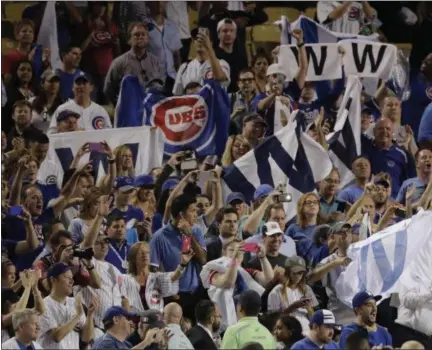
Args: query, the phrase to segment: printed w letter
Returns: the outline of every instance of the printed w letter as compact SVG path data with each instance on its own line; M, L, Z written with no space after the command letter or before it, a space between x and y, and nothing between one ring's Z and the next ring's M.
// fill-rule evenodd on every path
M369 44L365 44L360 60L360 56L358 43L353 42L352 45L353 58L356 66L359 73L363 73L365 69L367 61L371 62L370 63L370 69L371 73L376 73L381 63L385 53L386 49L386 45L381 45L379 49L377 59L375 59L373 52L373 45Z

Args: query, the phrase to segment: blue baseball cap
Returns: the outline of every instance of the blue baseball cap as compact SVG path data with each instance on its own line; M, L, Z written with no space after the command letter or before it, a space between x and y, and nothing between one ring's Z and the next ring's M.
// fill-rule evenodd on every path
M87 82L92 82L91 78L90 77L90 76L83 72L80 72L74 79L74 83L79 80L85 80Z
M366 112L370 114L374 113L373 112L372 108L369 107L364 105L363 107L362 105L361 113Z
M262 184L264 185L261 185L255 190L253 198L254 201L266 196L270 195L274 190L275 189L271 186L267 184Z
M154 188L155 186L154 180L153 176L145 174L146 175L140 175L136 177L135 176L134 185L136 187L141 187Z
M382 299L382 296L379 295L375 296L371 293L366 291L361 291L354 296L352 300L352 305L353 309L361 307L363 305L370 300L374 299L372 300L378 301Z
M240 192L232 192L227 196L226 203L229 204L235 200L239 200L245 203L246 203L246 199L244 195Z
M131 318L139 316L136 313L127 311L127 310L120 306L113 306L109 308L108 308L105 313L103 317L103 322L109 321L113 319L114 317L119 316L123 316L127 318Z
M330 310L324 309L322 309L317 311L312 315L310 322L311 325L317 325L319 326L324 325L330 327L336 327L340 325L336 324L336 320L334 315Z
M162 186L162 192L164 192L168 190L172 190L176 187L180 180L172 178L167 180L166 180Z
M57 116L56 120L59 122L63 121L69 118L69 117L73 117L78 119L80 118L80 114L70 110L62 110Z
M72 269L67 265L63 263L54 263L49 269L47 273L47 279L51 278L52 277L56 277Z
M114 190L115 189L119 189L122 192L126 192L131 190L135 188L134 183L134 179L128 176L120 176L116 178L113 185Z

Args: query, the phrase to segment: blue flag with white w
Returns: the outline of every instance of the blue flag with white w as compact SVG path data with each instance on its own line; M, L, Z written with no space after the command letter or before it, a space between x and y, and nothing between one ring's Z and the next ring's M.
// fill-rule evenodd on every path
M153 90L146 93L136 77L127 76L123 79L116 109L116 127L125 127L146 125L158 127L163 133L165 137L164 153L168 155L184 150L194 150L198 157L213 155L222 156L228 136L230 117L229 99L226 92L216 80L206 80L205 84L198 94L181 96L167 97L157 90Z
M332 164L327 152L316 142L305 133L301 129L296 120L266 139L263 143L240 158L232 165L224 169L224 191L226 195L230 192L242 192L248 201L252 201L255 189L262 184L268 184L276 188L280 183L287 184L287 190L292 196L292 204L287 205L287 220L292 219L296 214L295 204L304 193L315 191L315 183L325 178L331 172Z

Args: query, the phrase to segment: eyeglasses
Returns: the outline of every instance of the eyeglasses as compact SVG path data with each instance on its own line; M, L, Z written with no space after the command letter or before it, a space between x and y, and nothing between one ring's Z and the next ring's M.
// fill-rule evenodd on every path
M307 200L309 201L305 201L304 204L306 206L318 205L319 203L319 201L317 200Z

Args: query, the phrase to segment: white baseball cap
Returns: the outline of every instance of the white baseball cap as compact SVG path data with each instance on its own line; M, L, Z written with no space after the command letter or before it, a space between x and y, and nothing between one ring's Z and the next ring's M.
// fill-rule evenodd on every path
M271 221L270 221L266 223L263 228L263 233L268 236L271 236L275 234L283 234L283 232L280 227L280 226L277 222Z
M269 66L268 67L266 75L269 76L275 74L281 74L285 76L286 76L285 70L284 70L283 66L278 63L274 63Z

